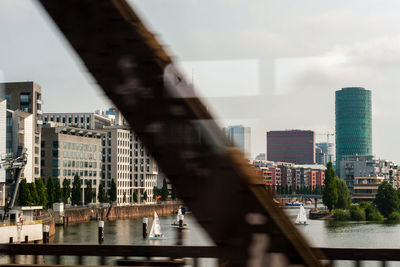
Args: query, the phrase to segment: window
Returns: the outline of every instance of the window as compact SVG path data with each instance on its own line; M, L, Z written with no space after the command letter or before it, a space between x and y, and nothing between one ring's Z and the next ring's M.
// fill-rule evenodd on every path
M35 136L35 144L39 144L40 140L41 139L37 136Z
M40 158L36 157L34 159L35 164L39 164L39 159Z
M7 94L8 95L4 95L4 99L8 100L7 101L7 109L10 109L12 107L10 106L11 100L11 95Z
M35 175L39 175L39 168L37 167L34 168L34 173Z
M38 146L37 148L35 145L35 154L39 154L40 150Z
M53 157L59 157L59 151L57 150L53 150L52 153Z
M53 141L52 146L53 144L53 148L59 148L59 142L57 141Z
M54 167L58 167L59 165L59 161L57 160L52 160L52 166ZM36 162L36 157L35 160Z
M60 173L61 172L57 169L53 169L52 172L52 176L54 177L58 177Z
M30 100L30 93L21 93L20 96L20 109L26 112L29 112Z

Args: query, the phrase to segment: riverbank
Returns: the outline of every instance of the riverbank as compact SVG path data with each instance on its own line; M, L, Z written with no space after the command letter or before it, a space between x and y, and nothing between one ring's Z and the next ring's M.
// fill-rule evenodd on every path
M63 215L56 213L56 215L60 218L57 220L59 224L71 224L90 221L91 220L112 220L130 218L152 217L156 211L159 216L165 216L172 215L179 207L182 204L178 202L169 202L171 203L153 204L149 204L122 206L112 206L111 209L108 207L91 207L73 208L64 210Z

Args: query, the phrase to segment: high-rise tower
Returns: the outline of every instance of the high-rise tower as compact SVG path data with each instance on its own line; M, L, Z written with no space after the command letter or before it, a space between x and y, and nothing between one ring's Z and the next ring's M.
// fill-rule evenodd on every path
M347 87L337 91L336 92L335 110L336 118L336 168L340 177L340 162L343 156L350 155L372 155L372 125L371 102L371 91L360 87Z

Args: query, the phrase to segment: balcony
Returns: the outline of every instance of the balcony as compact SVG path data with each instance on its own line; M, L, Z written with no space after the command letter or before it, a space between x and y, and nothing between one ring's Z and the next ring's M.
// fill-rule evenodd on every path
M37 124L39 125L43 125L43 121L41 120L37 120Z
M37 114L42 115L43 113L43 112L40 108L40 111L38 108L37 113Z

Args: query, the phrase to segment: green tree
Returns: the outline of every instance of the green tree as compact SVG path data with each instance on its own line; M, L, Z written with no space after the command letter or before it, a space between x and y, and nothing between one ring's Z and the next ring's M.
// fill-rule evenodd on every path
M338 194L337 202L335 206L335 208L342 209L349 209L351 202L351 198L349 190L345 182L341 179L337 177L335 178L337 189L337 196Z
M155 186L153 188L153 199L155 200L157 198L158 194L158 188L159 187Z
M138 202L138 194L136 190L134 190L132 196L133 202L136 203Z
M101 184L100 184L98 190L98 199L100 203L105 203L107 202L107 198L104 188L105 187Z
M164 177L163 181L163 185L161 191L162 200L166 201L168 198L169 193L166 180Z
M85 198L84 200L85 204L88 204L92 202L94 193L93 192L92 182L91 180L87 180L86 183L86 188L84 190L84 198Z
M20 206L28 206L32 204L32 198L29 187L26 181L26 179L22 179L19 185L19 198L18 198Z
M142 197L143 202L144 201L147 201L148 195L147 196L147 191L145 191Z
M337 186L335 181L336 175L336 173L332 166L332 162L329 162L326 169L325 174L324 186L325 186L323 193L323 202L325 206L327 206L330 212L335 206L337 202L338 198Z
M50 176L47 181L47 192L48 202L48 206L51 207L55 200L55 190L54 181L52 177Z
M126 203L126 192L123 192L123 203Z
M385 181L379 186L375 200L375 204L382 215L387 218L391 213L399 209L399 198L395 189L386 181Z
M35 183L37 192L39 197L39 205L43 207L44 209L47 205L48 201L47 192L44 181L42 178L37 178L36 180L35 178Z
M59 179L55 179L55 197L54 201L57 202L63 201L62 200L62 193L60 185L60 183Z
M81 186L82 182L79 176L76 174L74 177L71 193L71 199L72 205L80 205L82 202L82 190Z
M289 194L291 195L293 193L292 190L292 186L289 186Z
M64 203L68 203L68 201L71 195L71 191L70 182L68 179L64 179L63 182L63 184L61 192L61 196L62 200Z
M115 182L112 178L111 185L109 193L110 199L111 202L115 202L117 199L117 187Z
M365 210L359 207L361 206L358 205L352 205L350 208L350 217L352 221L365 221L366 219L366 217Z
M40 205L40 201L38 193L36 187L35 182L34 184L33 182L28 184L32 200L32 204L36 205Z

